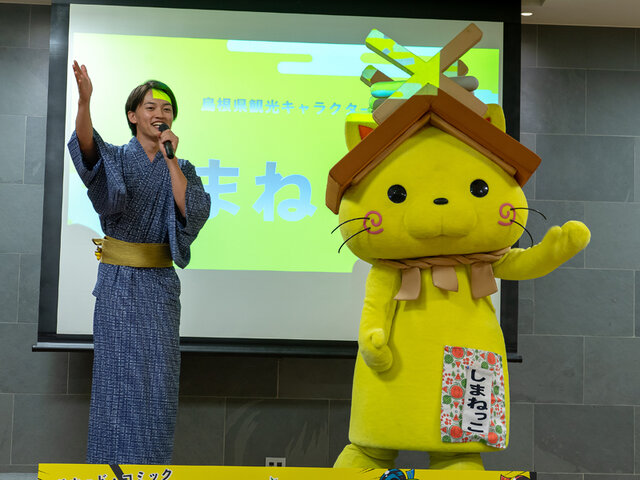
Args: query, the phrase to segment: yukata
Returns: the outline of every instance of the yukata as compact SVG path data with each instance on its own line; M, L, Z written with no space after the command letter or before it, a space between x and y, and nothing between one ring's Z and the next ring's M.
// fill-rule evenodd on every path
M96 297L94 316L94 357L87 458L87 463L118 464L171 464L178 403L180 362L179 339L180 304L180 283L174 268L143 268L99 263L97 282L92 294ZM99 159L90 170L84 163L75 131L68 144L72 160L83 182L88 189L88 195L99 216L104 235L123 241L138 243L169 243L173 262L183 269L189 262L191 244L208 218L210 209L210 197L205 191L192 163L179 159L179 165L187 180L186 199L186 219L182 217L174 201L168 167L162 153L158 152L152 163L135 136L126 146L106 144L94 130L94 137Z

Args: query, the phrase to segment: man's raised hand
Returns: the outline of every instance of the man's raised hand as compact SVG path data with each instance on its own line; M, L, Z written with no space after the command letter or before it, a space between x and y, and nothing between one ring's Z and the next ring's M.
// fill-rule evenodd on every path
M92 84L85 65L79 65L77 61L74 60L73 65L73 70L76 81L78 87L79 97L79 102L83 103L84 102L88 103L91 97L93 89Z

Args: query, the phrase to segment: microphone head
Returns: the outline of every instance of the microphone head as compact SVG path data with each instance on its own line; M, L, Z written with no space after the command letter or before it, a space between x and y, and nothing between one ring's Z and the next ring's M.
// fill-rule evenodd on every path
M158 126L158 127L161 132L164 132L165 130L169 130L170 127L165 123L163 123Z

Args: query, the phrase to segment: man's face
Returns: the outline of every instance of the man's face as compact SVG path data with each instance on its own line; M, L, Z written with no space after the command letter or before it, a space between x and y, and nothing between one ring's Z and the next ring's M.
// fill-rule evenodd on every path
M173 117L173 108L170 102L162 98L155 98L161 95L154 95L154 92L151 88L146 94L143 100L134 112L128 112L128 117L131 123L135 124L137 129L137 137L157 138L160 124L165 123L171 128Z

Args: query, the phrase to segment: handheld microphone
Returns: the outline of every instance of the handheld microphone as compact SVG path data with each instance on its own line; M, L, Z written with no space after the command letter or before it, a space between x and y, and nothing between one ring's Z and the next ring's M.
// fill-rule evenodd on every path
M164 144L163 143L168 158L172 159L174 158L174 154L173 147L170 141L165 141ZM158 127L161 132L164 132L165 130L169 130L169 126L167 124L163 123Z

